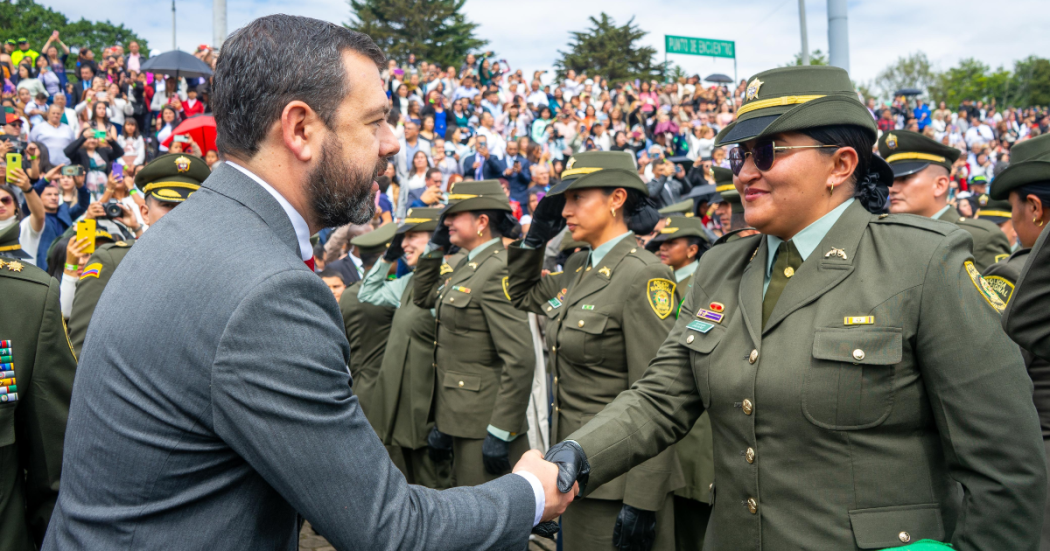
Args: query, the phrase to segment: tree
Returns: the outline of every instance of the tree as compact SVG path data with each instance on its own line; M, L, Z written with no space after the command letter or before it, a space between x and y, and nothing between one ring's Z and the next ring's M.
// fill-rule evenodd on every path
M467 20L461 10L467 0L349 0L353 19L346 26L352 29L367 34L381 47L388 57L407 61L409 53L414 54L418 60L438 63L442 66L457 66L462 63L466 55L485 46L488 42L475 36L477 24Z
M71 23L63 14L29 0L0 1L0 38L28 38L31 49L40 50L54 31L59 31L61 40L69 46L88 47L97 51L118 44L126 46L130 41L137 41L144 51L148 51L148 42L133 31L121 25L114 25L108 21L102 22L94 22L83 19ZM74 67L76 56L70 56L66 66Z
M926 55L920 51L905 57L901 57L881 71L875 78L874 85L881 93L884 98L892 97L897 90L904 88L917 88L921 90L928 90L937 83L937 75Z
M811 51L809 65L820 66L824 66L828 65L828 57L819 49ZM799 66L803 65L801 51L795 54L792 62L783 66Z
M560 77L565 75L570 69L578 72L591 72L603 75L612 82L618 82L636 79L652 79L660 74L661 65L654 62L655 48L638 44L641 39L648 34L633 23L633 17L624 25L618 27L608 14L602 12L598 18L589 17L592 27L585 31L572 31L572 42L568 45L569 51L559 51L561 58L554 63Z
M1025 106L1038 105L1050 105L1050 60L1035 56L1031 56L1025 59L1017 61L1009 83L1009 91L1006 95L1006 105L1021 105Z

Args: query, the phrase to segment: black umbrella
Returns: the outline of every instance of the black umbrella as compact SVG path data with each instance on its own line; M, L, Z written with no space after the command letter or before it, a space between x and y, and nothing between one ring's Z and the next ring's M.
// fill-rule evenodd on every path
M211 76L213 72L207 64L190 54L175 49L150 58L141 65L141 71L177 77L194 78Z
M895 92L894 96L916 96L924 94L921 90L914 88L904 88Z
M733 79L726 75L722 74L714 74L707 76L704 80L708 82L720 83L725 84L732 83Z

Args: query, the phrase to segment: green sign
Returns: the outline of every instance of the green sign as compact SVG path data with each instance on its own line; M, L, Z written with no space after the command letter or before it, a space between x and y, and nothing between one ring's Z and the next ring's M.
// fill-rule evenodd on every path
M665 50L667 54L681 54L696 55L727 58L735 58L735 41L729 41L665 35Z

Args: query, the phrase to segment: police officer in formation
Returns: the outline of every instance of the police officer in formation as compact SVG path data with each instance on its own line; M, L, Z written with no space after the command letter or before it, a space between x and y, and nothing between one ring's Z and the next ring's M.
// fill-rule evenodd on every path
M396 230L384 255L367 273L361 284L358 296L360 303L378 308L395 308L388 339L381 341L386 348L378 374L366 399L370 404L365 413L396 464L409 482L439 489L451 487L451 452L431 454L426 441L434 425L431 415L435 391L434 349L436 337L436 321L430 309L418 307L413 300L415 288L412 284L414 273L410 271L397 278L396 267L401 260L408 269L414 269L429 243L431 234L436 229L441 208L415 208L409 210L406 218L399 226L386 224ZM450 274L452 269L447 261L438 269L441 276ZM450 260L456 264L466 254L459 254Z
M929 217L882 213L889 170L871 152L877 136L874 121L857 98L847 72L833 67L791 67L762 72L749 80L737 120L718 133L717 145L740 144L729 156L748 223L762 233L711 247L700 260L677 321L642 378L546 454L561 470L562 491L578 480L586 495L651 460L688 433L705 410L711 416L714 462L713 507L705 541L705 549L882 549L920 542L934 549L943 541L959 549L1036 549L1046 496L1047 473L1031 382L1018 347L998 328L1004 304L976 267L967 229ZM1019 312L1020 344L1045 347L1050 324L1046 270L1041 271L1035 296L1044 309Z
M629 154L618 152L586 152L573 156L562 175L562 181L545 196L533 215L533 222L522 244L509 248L510 262L509 294L516 307L547 317L546 340L553 391L552 435L559 441L574 432L641 377L674 322L676 284L673 272L654 255L638 244L634 236L651 233L660 218ZM578 499L562 517L562 535L564 548L577 550L604 549L648 543L654 549L674 549L673 492L683 486L683 476L671 449L646 463L592 488L586 499ZM587 244L590 250L574 254L566 261L563 272L541 276L545 244L567 225L573 239Z
M453 452L453 478L456 486L478 485L508 473L528 447L526 414L535 364L535 355L527 314L513 306L508 289L508 260L502 237L509 235L515 225L509 200L497 180L458 182L450 190L449 201L431 238L436 249L419 260L412 283L415 287L413 300L418 308L435 309L437 324L433 361L436 371L435 425L428 438L429 445L440 453ZM454 245L467 253L449 274L441 275L444 253Z

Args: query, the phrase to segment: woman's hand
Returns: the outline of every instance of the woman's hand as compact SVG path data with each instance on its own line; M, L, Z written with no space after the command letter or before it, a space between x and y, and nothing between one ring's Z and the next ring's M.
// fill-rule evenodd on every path
M12 170L13 181L11 183L13 184L24 192L28 192L32 187L30 179L26 172L20 168Z
M87 263L90 257L90 253L85 252L88 247L94 244L95 236L85 237L81 239L76 239L75 236L69 240L67 246L65 263L68 265L78 266L78 269L70 270L64 270L71 275L76 275L80 267Z

